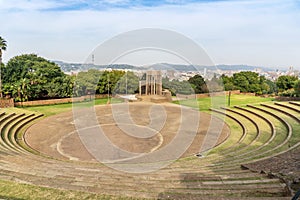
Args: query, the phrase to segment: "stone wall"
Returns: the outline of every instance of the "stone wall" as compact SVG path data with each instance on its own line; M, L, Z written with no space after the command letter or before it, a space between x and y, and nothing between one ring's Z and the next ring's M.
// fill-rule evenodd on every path
M229 91L224 91L220 92L213 92L209 93L193 94L189 95L177 94L176 96L178 100L188 99L203 98L214 96L228 95L229 93ZM241 94L240 90L234 90L230 92L232 93L230 94ZM253 93L246 93L249 94L253 95Z
M104 98L108 96L106 95L94 95L96 96L90 95L86 95L86 96L71 98L54 99L46 100L26 101L28 102L15 102L14 105L17 106L30 106L47 105L61 104L68 103L77 102L81 102L87 100L89 100L95 98Z
M287 97L279 96L275 98L277 99L275 100L280 101L300 101L300 97Z
M73 98L64 98L62 99L58 99L42 100L31 101L21 102L17 102L16 101L15 106L31 106L44 105L61 104L65 103L69 103L73 102ZM83 97L74 98L75 102L78 102L86 100L86 98L85 96Z
M14 107L14 100L12 99L0 99L0 108L13 107Z
M251 96L256 96L256 93L244 92L243 92L239 94Z

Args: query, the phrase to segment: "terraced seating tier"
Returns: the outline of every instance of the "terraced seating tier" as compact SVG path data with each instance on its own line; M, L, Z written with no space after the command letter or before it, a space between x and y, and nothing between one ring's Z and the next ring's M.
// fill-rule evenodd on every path
M169 199L218 199L222 200L229 199L233 200L240 199L256 200L261 199L290 199L291 194L287 192L288 187L287 182L283 182L281 177L269 177L268 173L264 174L256 173L240 167L249 167L253 163L267 162L271 159L276 159L281 156L285 156L282 152L290 153L292 148L295 153L299 151L295 143L291 148L288 144L300 137L292 131L298 130L299 118L297 106L284 106L275 104L274 106L268 105L227 108L211 110L216 116L220 115L225 116L234 129L225 142L212 149L204 156L199 158L194 156L181 159L158 171L146 174L133 174L117 171L98 163L90 163L86 162L55 159L40 155L29 147L24 138L24 130L42 115L30 114L0 113L0 153L0 178L42 186L71 190L77 190L96 193L142 198Z
M284 113L284 114L289 116L294 119L298 122L300 123L300 118L299 118L296 116L287 111L280 109L270 105L265 104L261 104L262 106L278 111Z
M298 102L288 102L291 104L298 106L300 106L300 103Z
M283 107L288 108L288 110L292 110L296 112L300 113L300 110L292 106L289 106L289 105L276 102L273 104Z

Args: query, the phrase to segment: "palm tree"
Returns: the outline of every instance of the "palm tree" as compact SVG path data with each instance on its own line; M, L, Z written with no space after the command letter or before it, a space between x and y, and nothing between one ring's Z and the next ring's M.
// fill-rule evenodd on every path
M6 42L0 35L0 98L1 98L3 97L2 92L2 84L1 73L2 57L2 50L5 51L7 46Z

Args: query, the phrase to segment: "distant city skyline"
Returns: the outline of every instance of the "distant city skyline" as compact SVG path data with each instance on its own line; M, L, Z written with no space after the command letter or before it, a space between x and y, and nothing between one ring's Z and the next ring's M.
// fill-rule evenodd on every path
M300 66L299 54L300 50L300 1L296 0L205 0L201 1L189 0L140 1L116 0L60 0L0 0L0 36L7 40L8 48L3 55L4 62L17 55L28 53L35 53L50 60L60 60L66 62L83 63L94 49L103 42L120 33L142 28L155 28L166 29L181 33L193 40L205 49L207 53L215 64L242 64L256 66L261 66L279 69L288 69L289 65L299 70Z

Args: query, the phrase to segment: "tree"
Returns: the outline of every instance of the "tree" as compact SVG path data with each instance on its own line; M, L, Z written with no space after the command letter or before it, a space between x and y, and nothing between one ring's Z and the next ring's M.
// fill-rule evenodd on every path
M270 94L277 93L277 88L276 83L272 81L267 79L265 82L265 84L267 84L269 89L267 93Z
M71 76L63 76L65 77L60 77L54 78L51 82L47 82L47 84L45 84L45 87L47 91L48 95L49 98L53 98L60 97L60 98L69 97L73 94L74 82L74 78ZM59 85L61 87L56 87Z
M17 95L16 101L22 101L20 102L27 101L29 97L28 91L29 92L30 90L30 83L28 79L26 78L21 79L16 85L17 89L17 91L18 97Z
M209 91L212 92L217 92L224 91L224 87L222 79L218 78L217 77L215 73L213 77L211 80L207 81L207 86Z
M242 92L253 92L257 94L270 94L275 92L276 90L276 86L273 81L268 80L263 76L259 76L258 73L253 72L249 71L242 71L244 72L234 73L232 77L229 77L223 74L220 78L223 81L224 87L226 91L231 90L239 90Z
M93 69L91 69L86 72L81 72L77 75L75 83L76 93L78 96L90 94L119 94L132 94L138 91L138 83L139 79L133 72L129 72L125 73L125 71L116 70L108 71L100 71Z
M256 76L259 76L255 73L253 72L248 71L250 72L241 72L233 74L233 82L237 89L238 89L242 92L250 92L250 76L252 76L256 74ZM251 78L251 80L255 79L256 78Z
M2 73L1 69L2 67L2 51L5 51L7 47L7 43L0 35L0 98L4 97L3 96L2 91L2 75L1 77Z
M299 80L295 82L294 87L295 95L298 97L300 97L300 80Z
M191 84L187 81L180 81L175 79L171 81L167 78L163 78L162 81L163 86L161 86L165 89L168 89L171 93L171 94L176 96L176 94L182 94L187 95L192 94L194 93L194 89L193 89Z
M101 94L109 94L116 93L115 90L115 89L118 90L117 85L117 84L125 74L125 71L113 70L111 71L104 71L101 75L99 79L99 81L97 91L98 92ZM119 89L121 89L120 87Z
M236 89L233 82L233 77L225 76L227 75L222 74L220 78L220 81L223 82L224 87L225 91L235 90Z
M7 64L3 69L3 82L5 86L6 91L5 92L10 94L18 101L23 101L40 99L53 98L69 97L72 93L67 94L62 90L62 85L64 85L64 81L68 81L67 77L56 64L34 54L25 54L23 55L17 56L9 60ZM68 92L72 92L69 89Z
M233 74L233 83L236 89L238 89L242 92L251 92L259 94L262 94L262 85L266 90L266 85L263 84L265 81L264 77L261 77L257 74L259 73L248 71L244 71L237 73Z
M208 92L208 90L204 79L200 74L199 76L198 74L194 76L189 79L188 81L192 86L193 87L196 94L199 93L204 93Z
M139 82L139 78L132 72L125 72L125 73L118 81L115 86L113 91L112 92L116 94L133 94L137 92L138 92Z
M279 77L278 78L276 82L276 84L278 88L279 92L282 92L286 90L292 89L294 86L296 80L297 82L298 78L295 76L284 75Z
M91 69L86 72L79 72L76 78L75 82L76 90L75 92L77 96L80 96L90 94L95 94L97 90L98 86L99 79L103 73L95 69Z

